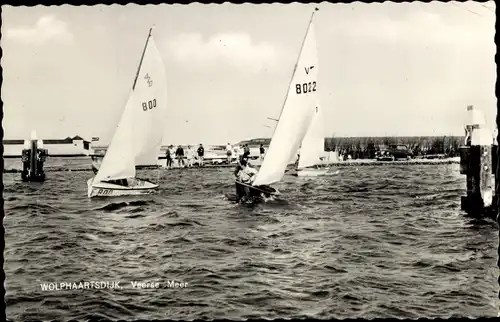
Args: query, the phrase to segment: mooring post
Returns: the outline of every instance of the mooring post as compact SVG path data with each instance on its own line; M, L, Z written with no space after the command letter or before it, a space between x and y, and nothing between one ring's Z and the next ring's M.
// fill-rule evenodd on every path
M29 167L30 165L30 177L33 178L37 173L37 153L38 149L37 147L38 143L37 136L35 131L32 131L30 137L30 162Z
M484 116L481 111L477 110L472 106L467 106L467 113L465 145L460 148L461 165L460 172L466 175L467 187L467 195L462 198L462 209L471 215L478 216L488 214L495 208L493 203L494 191L494 185L493 180L495 168L493 168L493 156L492 152L493 146L493 141L491 132L485 126Z
M22 151L22 157L23 169L21 173L21 177L23 181L38 181L40 182L45 180L45 175L43 169L43 165L45 158L47 154L47 150L43 148L43 141L37 139L36 131L32 131L30 136L30 140L25 140L24 147Z

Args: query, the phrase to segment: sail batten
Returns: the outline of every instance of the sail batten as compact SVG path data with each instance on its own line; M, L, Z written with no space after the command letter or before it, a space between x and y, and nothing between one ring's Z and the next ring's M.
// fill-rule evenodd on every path
M139 165L156 165L164 130L163 126L165 118L167 99L165 69L159 52L150 31L136 76L133 87L118 125L98 171L93 182L98 182L117 179L134 178L136 174L135 167Z
M253 183L254 186L263 185L268 185L280 181L283 177L287 166L294 157L308 129L314 114L317 100L316 96L320 85L317 82L318 60L317 62L316 43L312 16L310 21L293 75L289 86L285 102L283 107L269 147L264 160L258 173Z

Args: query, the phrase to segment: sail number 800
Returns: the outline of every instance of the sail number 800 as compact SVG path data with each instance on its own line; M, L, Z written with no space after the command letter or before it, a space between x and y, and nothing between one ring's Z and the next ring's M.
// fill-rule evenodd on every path
M156 107L156 99L152 99L154 100L151 100L147 102L142 102L142 105L143 111L147 111L148 109L152 109Z
M314 81L312 82L300 84L296 84L296 94L300 94L305 93L312 92L316 91L316 81Z

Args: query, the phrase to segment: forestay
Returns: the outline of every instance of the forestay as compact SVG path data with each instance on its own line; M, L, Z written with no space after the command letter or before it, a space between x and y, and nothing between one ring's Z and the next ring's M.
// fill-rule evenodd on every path
M147 42L138 72L136 81L119 123L96 176L94 182L135 177L135 165L143 165L156 164L162 139L167 97L166 88L166 77L163 63L152 36L150 35Z
M301 152L298 167L298 169L302 169L308 167L319 164L320 162L320 158L324 153L324 144L325 138L324 134L323 117L322 109L318 104L308 130L302 142L301 148Z
M316 108L316 93L318 89L317 78L317 72L318 66L317 62L316 43L313 24L311 19L298 60L292 78L285 102L277 125L268 150L262 165L253 185L267 185L280 181L284 175L285 170L289 161L293 159L304 137Z

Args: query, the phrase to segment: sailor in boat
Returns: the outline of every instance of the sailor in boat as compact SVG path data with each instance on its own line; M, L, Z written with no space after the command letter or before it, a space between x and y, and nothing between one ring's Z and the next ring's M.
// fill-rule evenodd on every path
M91 156L92 162L92 170L94 173L96 175L98 171L98 167L97 165L99 164L98 159L96 156Z
M182 146L179 145L175 153L178 162L178 166L181 168L183 168L185 166L184 163L184 151L182 147Z
M251 163L250 163L248 158L241 156L240 156L237 163L234 173L235 177L236 177L238 178L239 172L245 167L241 164L244 164L249 167L252 167Z
M243 152L244 150L242 157L245 158L249 158L250 156L250 150L248 144L245 144L244 147Z
M204 148L202 144L200 144L197 150L198 158L198 160L199 166L204 166Z
M229 142L226 147L227 163L227 164L231 164L232 156L232 147Z
M237 168L235 172L236 178L237 176L237 181L250 185L252 184L257 174L257 170L250 166L249 165L247 159L242 158L239 163ZM251 192L249 186L238 186L237 190L238 189L237 193L240 198L240 201L248 201L251 197Z
M172 163L171 150L172 146L171 145L167 147L166 152L166 168L171 169L172 167Z
M265 150L264 146L263 145L262 143L260 146L260 157L261 161L264 160Z

